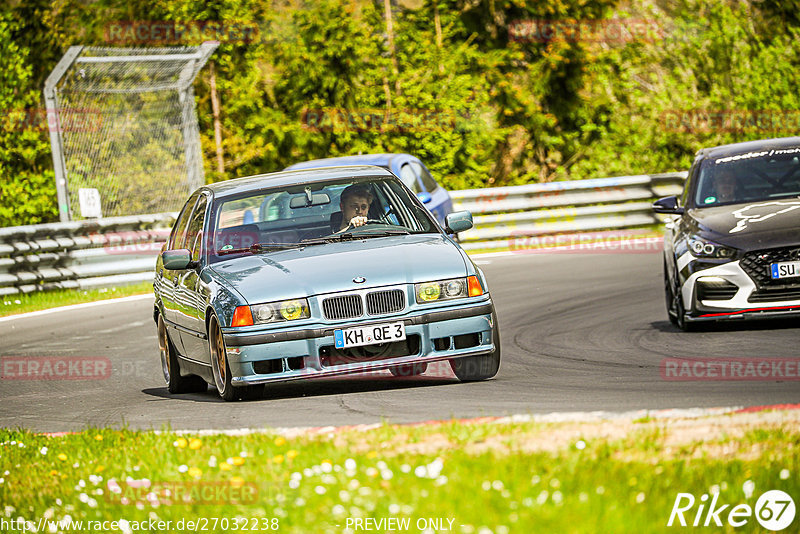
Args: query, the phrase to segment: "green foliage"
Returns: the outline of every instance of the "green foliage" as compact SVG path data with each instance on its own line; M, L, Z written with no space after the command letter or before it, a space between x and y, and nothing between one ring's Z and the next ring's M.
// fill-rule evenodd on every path
M107 45L108 24L121 21L210 21L258 28L253 40L224 39L212 59L219 102L225 170L218 173L210 88L211 68L204 69L196 81L197 109L207 176L210 182L275 170L305 159L374 152L411 152L426 161L438 181L453 189L679 170L686 169L699 147L765 137L794 135L798 116L787 126L711 127L697 118L708 112L741 113L764 110L779 118L800 110L798 69L800 24L796 2L679 0L671 3L565 0L552 2L475 0L397 0L392 2L393 41L390 45L383 2L375 0L218 0L200 3L192 0L101 0L97 2L32 0L14 1L0 9L0 105L7 110L40 108L43 80L70 44ZM4 184L0 207L0 226L47 221L57 218L47 129L5 127L0 133L0 177ZM651 32L628 39L513 39L511 32L518 21L608 21L614 19L651 21ZM189 33L180 43L162 42L149 45L199 44L204 36ZM143 160L126 166L145 169ZM308 117L323 117L326 122L314 123Z
M15 41L12 37L24 29L24 21L15 18L7 12L0 11L0 70L3 74L3 80L0 84L0 109L5 110L0 119L0 177L3 193L0 202L0 226L19 224L30 224L52 220L57 217L54 180L50 155L46 117L44 111L39 105L39 96L30 83L34 75L32 65L28 62L29 50Z

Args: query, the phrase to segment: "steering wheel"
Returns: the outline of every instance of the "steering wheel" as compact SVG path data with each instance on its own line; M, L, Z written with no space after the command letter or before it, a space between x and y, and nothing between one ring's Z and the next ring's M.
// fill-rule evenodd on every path
M365 226L369 224L386 224L385 222L377 219L367 219L364 224L357 227L355 225L354 227L352 223L349 223L346 229L347 230L351 229L352 228L360 228L361 226Z

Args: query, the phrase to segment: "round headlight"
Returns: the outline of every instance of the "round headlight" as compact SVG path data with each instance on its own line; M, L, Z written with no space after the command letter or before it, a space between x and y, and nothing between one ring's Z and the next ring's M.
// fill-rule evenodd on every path
M703 246L703 252L707 255L713 255L715 251L715 247L713 244L707 243Z
M433 282L428 282L420 285L419 290L419 296L421 300L426 301L432 301L436 300L440 297L441 291L439 283Z
M270 305L264 305L260 306L253 306L254 316L255 322L260 323L265 323L271 321L275 319L275 313Z
M704 249L704 243L698 240L695 240L690 243L690 247L693 252L697 254L699 254L703 253Z
M445 296L450 298L459 296L463 294L464 285L462 281L458 280L451 280L445 285L444 290Z
M303 313L303 303L299 300L292 300L281 303L280 312L283 318L287 320L293 320L302 317Z

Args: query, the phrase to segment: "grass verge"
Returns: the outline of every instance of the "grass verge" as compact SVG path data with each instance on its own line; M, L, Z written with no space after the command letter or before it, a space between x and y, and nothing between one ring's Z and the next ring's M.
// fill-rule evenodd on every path
M453 422L407 426L379 425L370 429L347 429L282 435L262 433L233 436L103 429L56 437L11 430L0 430L0 498L4 506L0 520L27 521L42 530L41 518L84 522L126 520L117 531L134 532L148 522L150 531L279 532L359 532L369 517L372 531L495 533L562 532L670 532L667 522L678 492L691 493L699 500L702 494L719 494L718 504L731 504L720 517L729 533L727 514L737 503L754 507L760 494L776 488L800 498L798 481L800 429L798 412L772 412L677 420L604 421L599 423ZM762 531L754 516L735 532ZM169 528L159 530L156 521L170 521ZM691 525L698 505L685 515ZM55 531L79 531L64 524Z
M7 295L2 297L2 305L0 309L0 317L40 310L56 307L141 294L152 293L153 289L152 282L143 282L136 284L116 287L80 290L81 289L58 290L25 294Z

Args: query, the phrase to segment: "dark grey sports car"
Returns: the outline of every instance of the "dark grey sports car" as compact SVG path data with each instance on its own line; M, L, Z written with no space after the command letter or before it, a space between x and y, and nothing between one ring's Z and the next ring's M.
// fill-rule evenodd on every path
M682 195L663 198L654 203L655 212L675 215L667 225L664 243L664 284L668 314L672 323L685 330L698 321L749 319L800 315L800 136L740 143L699 150L692 166Z

